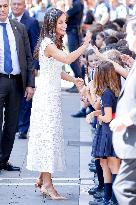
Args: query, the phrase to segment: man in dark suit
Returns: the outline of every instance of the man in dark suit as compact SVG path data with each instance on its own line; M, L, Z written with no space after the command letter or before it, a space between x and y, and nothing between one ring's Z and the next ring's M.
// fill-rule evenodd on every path
M135 62L126 80L124 87L122 88L117 106L116 117L110 124L111 128L114 132L113 133L113 143L115 151L118 157L122 159L122 161L120 169L114 184L114 189L119 205L136 205L136 62ZM126 40L127 40L129 47L130 50L136 53L136 19L135 17L129 21L126 28L127 34Z
M18 121L18 117L21 99L24 92L27 100L31 99L34 93L34 85L35 87L34 78L32 64L32 57L28 35L26 30L24 26L16 21L12 20L9 20L8 16L9 8L9 0L1 0L0 3L0 43L1 47L0 52L0 170L5 169L3 170L13 171L20 170L20 168L12 166L8 161L13 147L15 136L16 129ZM4 110L4 116L2 115Z
M27 30L30 43L31 51L33 55L33 53L39 37L40 31L39 25L38 21L34 18L30 17L28 11L26 11L26 7L25 0L11 0L11 8L12 14L9 16L13 19L15 19L25 25L25 26ZM21 103L20 113L19 116L18 128L19 136L18 134L19 139L25 139L27 138L27 134L30 124L30 119L32 103L32 100L28 101L25 100L27 99L23 97ZM35 71L35 75L37 75L39 67L39 64L37 60L33 60L33 67Z
M82 0L74 0L70 1L70 3L72 2L71 6L69 3L69 8L67 12L68 19L67 23L67 27L68 45L69 51L71 52L78 48L79 47L81 42L81 38L80 27L83 15L83 13L84 5ZM82 77L82 73L80 63L78 58L77 60L72 63L70 65L74 73L75 77ZM67 91L72 93L74 92L78 92L76 87L75 84L72 88L68 89L67 90Z

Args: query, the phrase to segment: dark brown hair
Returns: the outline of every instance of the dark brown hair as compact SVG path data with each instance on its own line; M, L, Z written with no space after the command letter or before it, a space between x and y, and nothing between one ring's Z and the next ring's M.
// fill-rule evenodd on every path
M50 8L52 9L48 9L45 14L44 18L44 22L42 27L41 30L40 36L36 47L34 53L34 58L38 58L39 56L39 48L42 41L45 37L47 37L51 39L55 44L57 47L58 48L62 50L63 46L63 42L62 40L63 36L58 39L57 40L56 32L56 28L58 19L63 13L64 15L64 12L60 10L55 8Z
M98 66L95 70L94 81L95 94L100 95L98 96L102 96L103 92L108 88L118 97L120 92L120 79L118 78L118 74L116 72L112 63L110 62L105 61L103 62L99 65Z

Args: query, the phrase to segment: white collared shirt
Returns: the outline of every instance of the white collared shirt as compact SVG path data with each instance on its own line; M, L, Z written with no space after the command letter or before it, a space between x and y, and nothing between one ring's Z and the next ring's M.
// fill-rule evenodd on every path
M112 21L118 18L125 18L126 20L127 14L127 10L125 6L121 4L119 6L114 9L111 7L110 10L110 20Z
M18 22L20 22L22 17L24 13L21 15L17 17L13 15L15 14L12 13L12 19L17 19Z
M108 9L105 3L101 3L97 5L95 11L94 15L97 22L101 21L101 19L103 16L108 14Z
M16 44L15 37L13 33L13 31L11 25L9 21L9 19L7 19L4 23L6 23L6 27L8 36L9 42L11 53L12 65L13 71L10 73L14 75L20 74L21 70L20 69L18 57L17 53ZM4 70L4 48L3 33L3 28L4 27L0 26L0 46L1 44L0 49L0 73L2 73L6 74L6 72ZM0 22L1 23L2 23L4 22Z

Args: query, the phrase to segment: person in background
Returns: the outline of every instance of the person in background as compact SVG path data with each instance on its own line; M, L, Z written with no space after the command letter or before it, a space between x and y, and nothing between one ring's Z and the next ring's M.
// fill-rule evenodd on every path
M136 14L136 0L124 0L123 2L127 10L127 13L129 17L135 16Z
M97 33L96 38L96 39L95 43L98 49L100 49L104 47L105 47L105 42L106 34L103 32L99 32L101 33Z
M26 7L25 0L11 0L11 10L12 12L10 16L12 19L16 19L19 22L25 25L28 35L30 43L31 51L33 55L34 50L38 40L40 31L39 24L37 20L29 16L26 12ZM26 139L27 137L28 130L30 125L30 119L32 103L32 100L28 101L27 101L25 97L22 96L21 108L20 109L19 119L17 131L19 132L18 138L21 139ZM33 60L33 67L35 76L39 75L38 74L39 67L39 63L37 60Z
M1 47L0 52L0 170L4 169L8 171L20 171L20 167L15 167L8 162L13 147L18 120L18 117L20 106L22 96L25 95L27 100L29 100L33 97L35 84L34 79L32 63L32 58L29 40L27 32L25 26L14 20L8 19L9 7L9 0L1 0L0 3L0 43Z
M109 13L109 7L104 0L98 0L97 3L95 10L94 17L95 15L95 20L96 22L101 24L104 25L109 21L109 16L110 18Z
M94 16L95 6L96 4L94 0L86 0L85 3L86 6L84 10L84 14L82 26L82 36L83 34L83 37L87 30L88 30L92 27L91 26L95 20Z
M67 29L68 45L69 51L72 52L79 47L81 42L81 38L80 27L83 15L83 13L84 5L82 0L74 0L70 2L69 3L69 8L66 13L67 13L68 20L67 23ZM72 62L71 65L70 65L74 73L74 75L77 79L77 77L82 77L82 73L80 64L79 59L76 59L75 62ZM73 92L77 92L77 89L75 85L72 88L65 90L72 93Z
M136 65L134 61L134 64L132 68L120 93L116 111L116 116L114 120L110 123L111 130L113 131L113 145L116 153L118 157L119 157L123 160L122 161L118 176L117 177L114 184L114 191L118 201L119 205L125 204L126 205L135 205L136 203ZM128 21L126 29L127 35L126 39L128 43L129 47L130 50L136 53L136 18L134 17Z
M44 16L47 8L47 5L45 3L41 2L39 3L39 7L35 13L35 16L34 17L38 20L40 27L41 28L43 24L44 20Z
M110 20L113 21L113 20L121 18L126 19L127 15L127 9L125 5L122 4L124 3L120 3L119 0L110 0Z

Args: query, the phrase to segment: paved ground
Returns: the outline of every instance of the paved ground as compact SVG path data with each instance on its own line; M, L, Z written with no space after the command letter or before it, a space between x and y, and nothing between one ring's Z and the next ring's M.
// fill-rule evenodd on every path
M87 192L90 187L94 185L93 179L93 175L88 170L88 164L91 158L90 155L90 142L92 137L91 130L90 126L86 124L85 119L75 119L70 116L70 114L75 112L80 109L80 103L78 94L69 94L63 91L62 95L63 99L63 107L64 129L65 145L66 157L67 169L62 173L55 173L54 177L54 181L55 185L60 193L68 198L68 200L60 201L44 200L41 195L39 191L35 192L34 183L39 173L27 171L26 168L27 140L20 140L16 138L13 151L10 160L13 164L22 167L21 172L9 172L3 171L0 175L0 205L41 205L45 204L50 205L88 205L89 200L91 200Z

